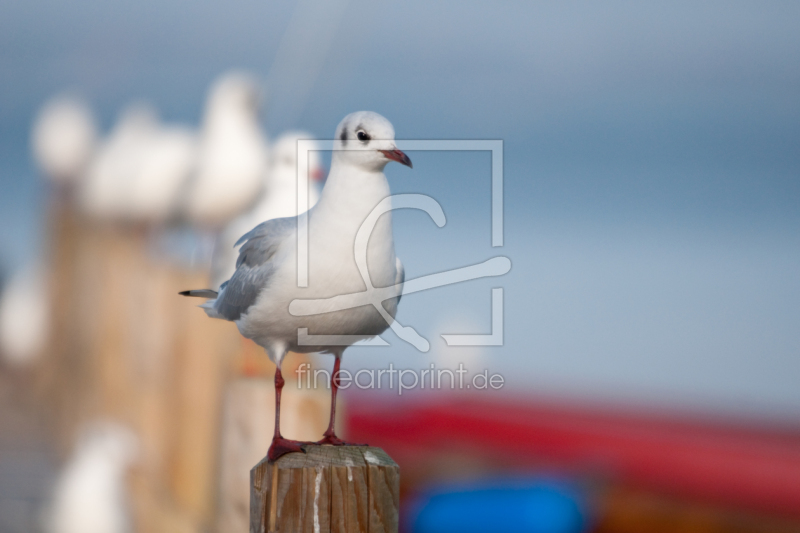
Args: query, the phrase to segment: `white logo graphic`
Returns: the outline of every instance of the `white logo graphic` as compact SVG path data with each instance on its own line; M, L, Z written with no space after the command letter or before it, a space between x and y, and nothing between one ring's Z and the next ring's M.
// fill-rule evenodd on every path
M293 316L306 316L370 305L376 309L398 337L425 353L431 348L429 342L412 327L399 324L383 307L382 302L398 296L401 288L396 285L380 288L373 287L367 267L367 246L371 233L381 215L394 209L409 208L425 211L440 228L447 222L441 205L431 197L420 194L400 194L387 197L374 208L359 228L354 245L354 257L360 274L366 286L366 291L340 295L325 299L294 299L288 309ZM472 151L483 150L492 151L492 247L503 246L502 141L465 140L427 141L398 141L398 148L407 151L467 150ZM483 262L405 281L402 288L402 295L470 280L504 275L510 271L511 263L506 256L497 256ZM298 287L308 287L308 180L308 151L313 148L313 142L300 140L298 144L298 211L305 214L298 216ZM448 346L500 346L503 342L503 288L492 288L492 333L488 335L476 334L458 334L442 335ZM307 345L348 346L360 338L346 335L310 335L307 328L299 328L298 333L298 345ZM361 344L377 346L389 345L382 338L377 337Z

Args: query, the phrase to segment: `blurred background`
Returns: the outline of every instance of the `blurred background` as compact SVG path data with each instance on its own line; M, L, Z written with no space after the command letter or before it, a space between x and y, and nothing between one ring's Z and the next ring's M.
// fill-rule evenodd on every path
M297 138L328 139L344 115L366 108L392 120L399 139L501 139L504 144L504 247L491 248L490 153L475 152L413 152L414 169L386 167L392 191L430 194L443 206L448 224L439 229L421 212L394 213L395 243L409 279L505 255L513 262L511 273L405 296L396 319L429 339L432 349L422 354L387 331L388 347L355 346L346 352L343 368L458 368L504 376L500 390L345 390L340 396L345 437L383 447L402 467L401 528L407 531L790 531L800 531L800 257L800 5L794 2L570 2L548 3L409 2L393 5L346 0L286 2L20 2L0 3L0 356L0 531L245 531L248 470L265 454L271 435L272 367L260 350L240 337L234 325L210 319L176 291L219 284L232 241L258 222L294 207L294 197L278 194ZM317 439L325 427L329 392L322 386L286 396L287 436ZM448 347L440 334L491 332L491 288L504 287L503 347ZM290 355L285 375L304 362L330 369L333 358ZM322 186L330 155L312 163L312 193Z

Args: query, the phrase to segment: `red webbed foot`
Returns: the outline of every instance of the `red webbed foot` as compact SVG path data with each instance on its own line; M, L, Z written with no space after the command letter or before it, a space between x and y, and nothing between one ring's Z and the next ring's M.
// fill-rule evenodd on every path
M282 456L288 453L299 452L305 453L303 446L310 443L291 440L281 437L274 437L267 454L269 462L274 462Z
M362 444L352 443L346 442L340 439L334 434L325 434L323 438L314 444L321 445L346 446L368 446L368 444Z

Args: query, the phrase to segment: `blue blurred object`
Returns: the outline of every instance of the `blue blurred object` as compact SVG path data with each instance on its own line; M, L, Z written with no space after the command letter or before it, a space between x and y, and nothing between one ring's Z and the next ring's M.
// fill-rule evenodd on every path
M508 533L578 533L586 531L588 522L585 498L580 492L562 482L549 480L536 480L526 485L514 480L508 480L504 483L495 481L469 487L438 488L420 500L412 531L416 533L463 533L497 531Z

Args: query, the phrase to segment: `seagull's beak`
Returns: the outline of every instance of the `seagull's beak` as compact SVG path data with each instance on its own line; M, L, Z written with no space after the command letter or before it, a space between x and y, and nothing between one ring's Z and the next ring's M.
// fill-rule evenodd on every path
M410 168L414 168L410 159L405 153L398 149L394 149L392 150L379 150L387 159L398 162L409 167Z

